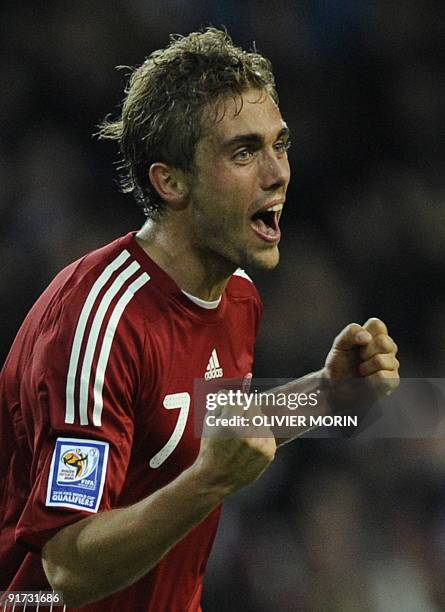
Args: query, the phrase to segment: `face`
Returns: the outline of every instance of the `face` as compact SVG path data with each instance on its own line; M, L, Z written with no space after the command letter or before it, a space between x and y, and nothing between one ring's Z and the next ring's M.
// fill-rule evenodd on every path
M197 145L195 160L196 169L193 176L190 193L191 201L192 229L191 233L194 246L211 256L218 256L237 266L243 267L251 265L265 269L271 269L277 265L279 258L278 244L280 239L279 223L290 177L290 170L287 155L289 143L288 130L274 101L266 92L250 89L242 95L242 109L239 113L239 103L230 98L226 100L224 118L210 127Z

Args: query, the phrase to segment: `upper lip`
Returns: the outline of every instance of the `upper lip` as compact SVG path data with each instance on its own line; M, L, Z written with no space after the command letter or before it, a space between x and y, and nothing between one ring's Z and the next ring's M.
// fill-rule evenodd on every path
M278 218L278 220L281 215L281 212L284 205L285 200L282 198L280 198L266 204L254 212L252 216L253 217L256 215L266 212L276 207L277 207Z

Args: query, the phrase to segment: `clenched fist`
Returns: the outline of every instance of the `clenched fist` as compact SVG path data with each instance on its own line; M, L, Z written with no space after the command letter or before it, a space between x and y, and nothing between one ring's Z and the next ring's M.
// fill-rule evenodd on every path
M276 452L276 442L270 429L265 426L246 428L225 426L221 425L213 428L202 437L200 451L196 461L195 466L209 486L220 488L223 498L255 480L260 476L273 460ZM230 407L223 407L215 416L222 420L235 416L243 417L243 405L238 405ZM254 406L249 413L250 417L261 414L258 408Z
M388 394L393 392L398 386L400 381L399 372L399 362L396 356L398 348L393 339L389 336L387 327L384 322L377 318L370 318L363 326L353 323L345 327L335 339L332 348L327 357L323 372L327 379L338 380L360 377L375 382L380 392Z

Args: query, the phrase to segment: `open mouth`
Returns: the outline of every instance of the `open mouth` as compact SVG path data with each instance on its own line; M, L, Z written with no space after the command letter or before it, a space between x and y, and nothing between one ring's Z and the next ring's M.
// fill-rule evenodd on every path
M251 218L251 226L257 235L267 242L277 242L281 236L279 225L279 219L283 204L277 204L268 208L264 208L256 212Z

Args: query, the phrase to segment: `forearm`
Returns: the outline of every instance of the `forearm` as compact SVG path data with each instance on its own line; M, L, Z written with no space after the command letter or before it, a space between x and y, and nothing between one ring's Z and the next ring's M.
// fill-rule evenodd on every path
M273 388L267 391L267 394L286 396L295 395L309 397L316 393L317 401L315 405L312 402L305 405L299 405L293 414L303 417L298 421L302 424L292 427L291 434L289 427L271 426L277 445L281 445L294 439L315 428L310 422L309 416L323 416L329 413L330 409L328 403L327 396L322 389L326 376L324 370L320 370L308 374L300 378L278 387ZM279 415L280 407L275 404L273 405L261 405L261 410L266 416ZM281 412L285 412L284 408ZM289 414L289 410L285 411Z
M224 495L220 489L206 485L193 465L167 486L132 506L93 515L63 529L46 544L42 552L43 565L52 589L63 591L67 605L78 606L101 599L132 584L154 567L168 550L221 503Z
M338 415L352 415L361 421L366 415L369 408L375 405L379 398L379 389L376 385L375 381L360 377L344 379L335 379L329 376L325 369L322 369L278 387L268 390L266 394L271 394L289 397L295 395L314 398L314 402L299 403L298 408L293 411L289 410L289 401L281 408L275 403L271 405L260 405L262 412L270 418L280 416L280 412L287 415L291 414L300 418L297 425L288 426L270 425L278 446L294 439L320 426L318 417Z

